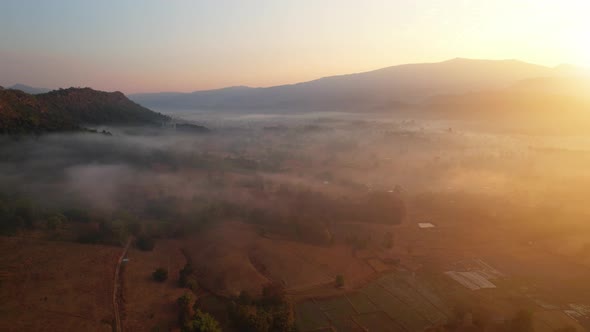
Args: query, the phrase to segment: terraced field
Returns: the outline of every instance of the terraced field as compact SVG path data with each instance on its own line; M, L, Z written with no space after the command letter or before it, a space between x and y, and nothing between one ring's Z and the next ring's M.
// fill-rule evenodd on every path
M318 300L311 300L300 303L296 306L296 315L298 328L302 331L312 331L330 328L337 331L419 331L429 326L444 322L449 314L443 301L428 285L417 280L408 274L396 273L384 276L370 283L358 291L345 295L328 299Z

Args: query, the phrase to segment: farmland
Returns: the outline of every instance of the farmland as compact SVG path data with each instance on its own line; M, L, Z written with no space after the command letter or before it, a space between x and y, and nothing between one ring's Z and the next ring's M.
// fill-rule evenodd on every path
M115 264L121 252L121 248L105 246L76 244L33 239L12 238L0 237L0 250L3 254L0 258L0 267L1 279L0 296L2 300L0 314L0 331L112 331L113 315L112 293Z
M526 147L529 139L468 133L399 122L372 122L356 119L325 119L309 131L311 119L237 119L219 122L219 132L204 136L140 136L149 148L133 149L137 136L114 146L111 140L80 138L80 147L58 136L46 141L67 156L95 150L87 166L68 165L63 192L84 194L97 200L79 199L76 213L50 200L36 207L33 201L3 196L2 203L12 221L23 217L21 229L9 229L15 236L2 238L2 276L3 314L20 320L9 327L17 329L31 321L40 321L47 330L83 329L91 331L112 328L113 312L110 295L115 264L126 238L146 238L156 243L152 250L142 251L135 240L122 267L120 312L124 331L179 329L179 306L175 303L182 294L191 293L196 307L214 316L226 331L245 323L263 321L279 307L266 308L264 289L270 285L284 290L285 306L301 331L423 331L432 327L452 329L453 325L487 324L501 330L521 311L529 313L536 329L543 332L571 326L581 331L588 328L588 315L590 270L586 253L588 229L585 210L574 200L588 193L582 188L570 191L559 183L573 178L551 177L559 166L579 176L588 164L585 157L574 157L564 166L551 156ZM60 177L53 181L52 167L61 163L49 160L44 180L30 186L59 186ZM190 263L191 289L179 286L179 270ZM158 283L151 275L157 267L166 271L168 278ZM121 148L120 164L112 165L111 148ZM100 186L100 178L118 179L117 185ZM285 130L272 130L275 121L289 123ZM554 208L552 198L569 197ZM229 312L233 308L243 319L237 321ZM32 141L25 156L38 150ZM527 166L541 165L529 173ZM97 301L80 301L90 296Z
M132 248L127 256L129 260L124 265L123 277L124 281L124 331L148 331L152 329L165 330L177 326L177 316L176 299L186 291L178 287L178 272L184 265L186 261L181 251L178 241L168 240L159 242L153 251L147 252ZM158 267L165 267L169 272L169 279L162 283L153 282L152 273Z
M410 275L394 273L388 274L349 294L327 299L318 299L305 301L297 307L299 327L303 332L330 326L338 330L342 322L350 322L349 326L359 329L367 329L371 331L420 331L427 327L446 321L447 315L446 311L448 307L438 308L431 302L440 303L444 301L424 284L419 282ZM425 291L430 294L424 296Z

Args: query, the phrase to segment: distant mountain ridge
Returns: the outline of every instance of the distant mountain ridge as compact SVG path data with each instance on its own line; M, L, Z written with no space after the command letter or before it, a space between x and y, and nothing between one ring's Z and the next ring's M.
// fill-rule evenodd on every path
M32 95L19 90L7 89L0 89L0 134L16 134L37 133L68 130L79 130L85 125L158 125L171 119L166 116L152 111L133 102L120 92L106 92L98 91L88 88L70 88L57 90L42 94Z
M38 87L34 87L18 83L8 87L5 89L19 90L25 92L29 94L39 94L46 93L52 90L53 89L42 88Z
M570 75L572 68L561 66L554 68L531 64L515 60L476 60L457 58L445 62L399 65L367 72L327 77L307 82L263 88L236 87L188 93L151 93L129 95L130 99L152 108L167 109L222 110L356 110L389 109L419 104L436 95L457 94L508 87L519 81L534 78Z

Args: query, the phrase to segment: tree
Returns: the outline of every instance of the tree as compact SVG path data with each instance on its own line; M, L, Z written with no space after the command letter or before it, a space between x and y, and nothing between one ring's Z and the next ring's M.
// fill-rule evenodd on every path
M152 274L153 279L156 281L160 282L164 282L168 277L168 271L165 269L161 267L159 268L157 268Z
M59 228L66 222L66 218L63 214L57 213L48 218L46 222L47 224L47 228L50 230L55 230Z
M280 332L286 332L293 331L294 325L294 318L292 314L292 309L288 303L283 305L279 306L273 311L272 316L272 326L270 330Z
M140 235L142 236L139 236L136 242L136 245L140 250L145 251L151 251L154 249L155 245L155 240L152 238L145 235Z
M242 290L239 295L238 299L238 303L244 305L249 305L253 303L253 299L251 295L247 291L243 290Z
M189 324L191 319L192 309L193 296L187 292L177 299L177 303L179 306L179 311L178 322L183 328Z
M337 275L335 279L336 287L340 288L344 287L344 276L340 274L338 275Z
M222 332L218 321L213 318L210 314L203 312L199 309L197 309L191 320L183 326L182 331L185 332Z
M190 288L192 289L193 288L189 287L189 283L193 283L197 281L192 277L192 274L194 270L191 264L189 263L188 263L180 270L179 275L179 286L182 287ZM190 281L194 279L194 282Z
M177 299L177 304L181 307L188 307L190 308L193 298L191 294L187 292Z

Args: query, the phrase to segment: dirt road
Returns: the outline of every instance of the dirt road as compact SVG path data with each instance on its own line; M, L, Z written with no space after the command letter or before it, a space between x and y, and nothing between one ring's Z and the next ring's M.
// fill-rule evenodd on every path
M123 331L120 317L120 313L118 297L119 290L120 284L120 273L122 262L126 255L133 239L129 238L120 257L119 257L115 271L114 279L113 294L113 304L115 320L115 332L121 332Z

